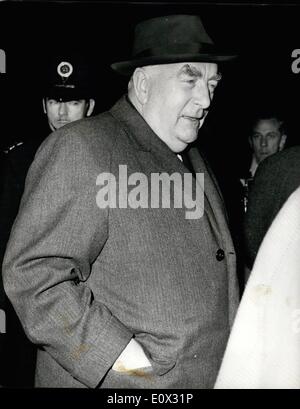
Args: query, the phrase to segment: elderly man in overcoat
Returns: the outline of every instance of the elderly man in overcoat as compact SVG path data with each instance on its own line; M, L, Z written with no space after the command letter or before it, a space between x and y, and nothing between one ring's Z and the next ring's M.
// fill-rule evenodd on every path
M36 373L36 387L166 388L210 388L214 385L238 302L234 249L227 223L224 205L218 186L205 161L192 143L196 140L209 108L220 77L217 63L234 57L229 53L218 51L197 16L175 15L147 20L137 24L132 58L112 65L118 73L130 75L128 95L121 98L110 111L66 126L50 135L40 148L30 169L19 212L12 231L4 263L4 285L30 340L39 346ZM158 191L150 184L156 176L170 177L169 197L165 185Z

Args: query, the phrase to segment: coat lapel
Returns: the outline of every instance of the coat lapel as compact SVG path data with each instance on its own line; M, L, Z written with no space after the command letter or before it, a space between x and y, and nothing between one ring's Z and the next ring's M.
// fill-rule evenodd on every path
M227 221L224 215L226 215L226 210L224 205L222 196L217 183L211 171L202 157L199 151L196 147L193 147L187 152L193 167L196 173L204 173L205 177L204 182L204 192L206 200L205 204L212 220L218 227L218 232L224 232L224 228L226 231L226 235L230 235L228 227Z

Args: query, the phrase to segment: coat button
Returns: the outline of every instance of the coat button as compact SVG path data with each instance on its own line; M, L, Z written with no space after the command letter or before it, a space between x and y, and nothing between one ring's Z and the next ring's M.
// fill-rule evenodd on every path
M216 257L217 261L221 261L225 258L225 254L223 249L218 249L216 253Z

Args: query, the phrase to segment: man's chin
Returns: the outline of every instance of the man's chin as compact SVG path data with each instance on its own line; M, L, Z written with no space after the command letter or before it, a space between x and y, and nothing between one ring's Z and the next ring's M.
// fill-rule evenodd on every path
M172 146L169 145L173 151L174 152L176 153L180 153L185 150L188 146L189 145L197 140L198 134L193 134L195 135L178 135L175 140L173 138L173 141Z
M196 141L198 137L198 133L194 133L196 134L188 135L187 135L183 137L179 138L180 141L185 144L188 145Z
M259 158L258 163L262 162L264 160L273 154L262 154Z

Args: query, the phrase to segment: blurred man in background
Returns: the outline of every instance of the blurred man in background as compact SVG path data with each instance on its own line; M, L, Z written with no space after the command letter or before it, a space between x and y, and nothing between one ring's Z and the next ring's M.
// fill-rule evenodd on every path
M270 114L265 115L256 118L253 124L252 131L249 137L249 143L253 152L251 165L249 171L252 177L254 177L257 168L260 163L266 158L271 155L280 151L284 148L286 141L287 137L286 132L284 127L284 123L278 116Z
M243 187L243 199L244 211L247 212L248 197L249 189L259 164L268 157L282 150L285 146L287 138L284 122L278 114L270 111L262 112L257 114L252 123L248 140L252 153L250 166L241 176L240 181Z

